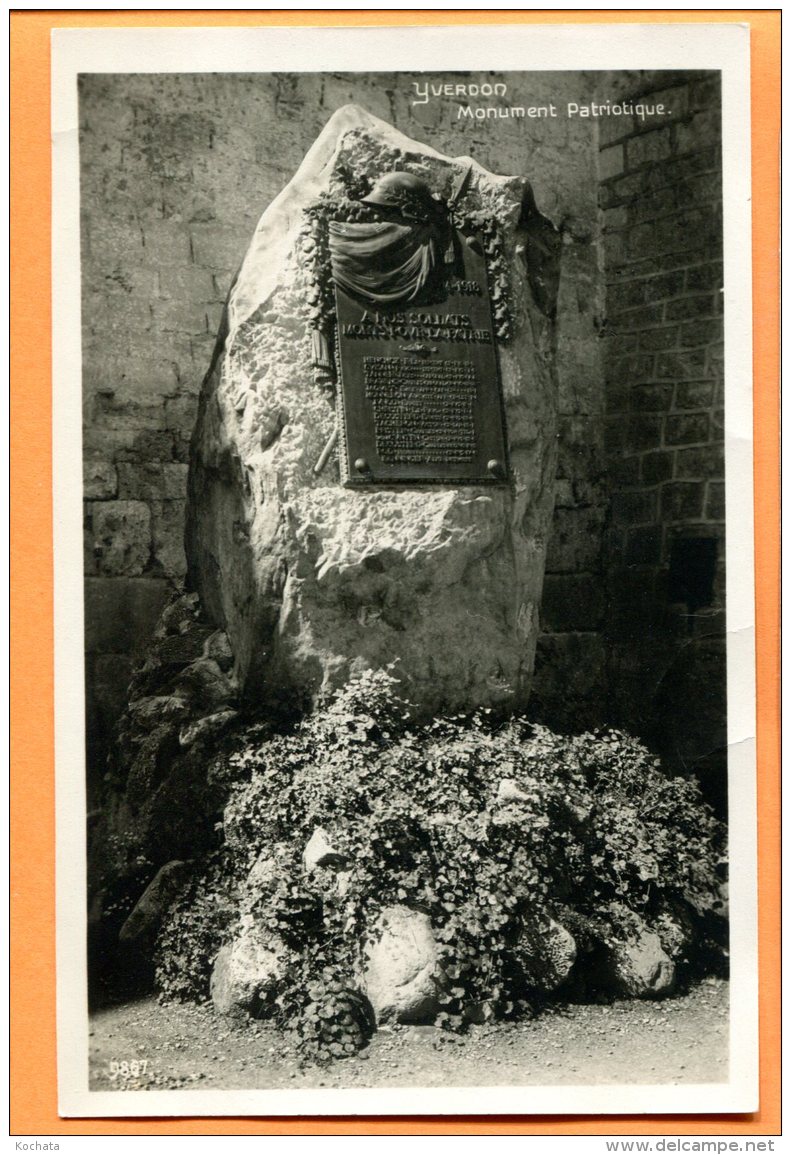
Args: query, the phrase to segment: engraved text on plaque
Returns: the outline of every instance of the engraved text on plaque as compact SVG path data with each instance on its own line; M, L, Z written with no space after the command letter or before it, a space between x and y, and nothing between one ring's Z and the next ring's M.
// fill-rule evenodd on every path
M377 454L385 464L471 462L475 460L475 371L472 363L446 359L419 360L394 357L366 357L363 362L366 397L372 405Z

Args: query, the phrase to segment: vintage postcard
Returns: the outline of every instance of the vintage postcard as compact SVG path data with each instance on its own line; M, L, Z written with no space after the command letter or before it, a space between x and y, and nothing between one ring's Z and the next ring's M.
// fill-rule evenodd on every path
M59 1089L63 1116L744 1113L757 1109L757 1012L750 208L749 33L745 25L61 30L53 33L54 377Z

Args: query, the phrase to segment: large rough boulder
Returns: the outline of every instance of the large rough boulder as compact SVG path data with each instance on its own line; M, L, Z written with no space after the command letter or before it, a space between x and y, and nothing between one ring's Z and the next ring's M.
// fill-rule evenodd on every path
M393 1020L403 1023L432 1022L439 1010L438 998L441 987L441 976L436 945L429 917L425 913L402 906L391 906L382 911L366 948L362 987L374 1011L377 1022Z
M551 308L536 289L540 279L526 261L535 209L527 179L492 175L474 162L449 158L407 137L354 105L335 112L292 181L264 213L230 294L212 368L204 383L191 453L186 540L190 582L212 622L228 634L235 659L234 678L245 698L264 704L307 704L364 668L382 668L395 660L404 689L426 711L508 701L518 705L527 699L537 636L545 552L552 512L556 425ZM383 172L402 170L421 176L438 198L447 198L467 164L472 165L464 196L464 208L499 222L513 319L510 339L498 346L511 484L492 486L455 484L343 488L335 454L320 474L313 471L337 423L333 400L314 380L311 309L316 294L304 250L305 210L323 194L335 196L353 180L371 183Z

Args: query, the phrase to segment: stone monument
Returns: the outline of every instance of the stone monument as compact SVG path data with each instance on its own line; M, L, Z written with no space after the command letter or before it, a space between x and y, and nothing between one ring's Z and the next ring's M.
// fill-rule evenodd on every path
M218 1013L296 1021L320 1058L342 1057L363 1047L373 1024L388 1021L484 1022L522 1000L576 987L653 998L668 992L696 937L704 960L721 931L718 832L702 811L690 878L679 881L665 825L659 839L646 824L637 880L611 890L610 866L632 855L643 787L631 798L628 778L638 763L667 807L669 783L629 738L558 738L518 717L529 693L553 500L556 430L553 321L557 266L539 261L537 250L557 255L552 226L538 215L527 178L494 176L468 158L450 160L351 105L334 114L290 184L265 212L230 292L192 439L187 534L188 588L164 610L119 729L116 762L92 855L91 948L95 971L156 980L165 996L212 998ZM680 827L691 838L687 786L678 787ZM646 893L664 871L670 883L649 912ZM475 714L480 706L504 707L511 721ZM569 891L569 846L581 875Z
M556 427L552 323L533 294L525 253L527 217L534 202L527 178L490 175L471 159L450 159L408 138L354 105L335 112L292 180L265 212L232 288L211 369L205 380L191 450L187 533L188 579L211 622L228 634L241 698L268 707L307 706L363 669L393 664L406 692L425 711L525 703L529 690L553 497Z

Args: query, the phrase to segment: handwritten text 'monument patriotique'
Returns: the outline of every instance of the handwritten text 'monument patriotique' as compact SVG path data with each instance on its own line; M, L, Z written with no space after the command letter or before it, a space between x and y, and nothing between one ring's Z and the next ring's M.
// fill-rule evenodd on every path
M402 338L413 338L488 344L492 343L491 330L475 328L469 315L460 313L442 313L419 312L385 314L365 310L358 322L341 324L341 335L346 338L359 339L390 340Z

